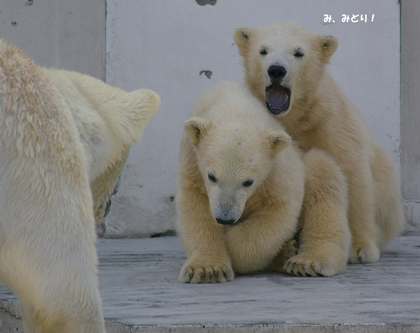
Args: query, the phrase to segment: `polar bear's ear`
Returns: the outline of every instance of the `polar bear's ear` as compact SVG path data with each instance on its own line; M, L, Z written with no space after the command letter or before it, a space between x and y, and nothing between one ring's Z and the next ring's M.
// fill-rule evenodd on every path
M320 35L318 38L318 44L320 47L323 58L323 59L326 63L332 55L336 50L338 46L338 40L335 36L329 35Z
M248 50L248 46L251 38L255 33L252 28L244 27L240 27L235 30L234 35L234 39L238 47L240 52L243 57L247 54Z
M202 118L197 117L193 117L184 122L184 129L187 134L190 138L193 144L196 145L199 143L202 137L208 130L211 126L211 122L209 120Z
M290 144L291 140L291 138L286 132L282 131L273 130L269 130L267 131L266 132L266 136L270 143L274 153L279 152L284 149Z

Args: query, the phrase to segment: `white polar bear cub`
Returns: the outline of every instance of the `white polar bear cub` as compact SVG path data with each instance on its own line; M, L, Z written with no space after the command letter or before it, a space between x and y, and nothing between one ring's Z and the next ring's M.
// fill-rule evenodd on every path
M146 90L129 93L111 87L91 77L77 73L44 69L37 66L17 49L0 40L0 279L10 287L20 300L25 332L105 332L100 295L98 290L96 240L91 183L123 162L131 144L140 139L143 128L156 112L159 106L159 98L154 92ZM104 187L114 187L114 176Z
M185 133L182 139L179 163L177 203L178 210L177 231L183 242L188 258L180 273L179 281L192 283L228 281L234 279L234 272L247 273L264 270L281 271L288 254L284 253L287 247L292 250L293 245L288 242L296 233L304 195L305 168L298 149L290 142L290 138L279 123L274 122L263 106L248 90L244 85L232 82L221 82L204 93L195 104L189 118L184 124ZM338 251L345 261L340 257L337 263L329 259L323 262L311 262L314 271L306 273L299 264L293 266L294 274L318 274L331 275L331 264L333 273L344 269L347 251ZM329 251L335 252L337 248L350 246L346 221L341 217L335 225L327 226L326 234L339 231L340 236L335 238L338 247L330 247L326 254L333 258ZM325 192L333 191L341 203L345 206L347 189L343 179L339 185L335 179L325 184ZM342 174L336 164L327 162L322 164L330 175ZM319 154L315 151L304 158L317 164ZM307 226L316 233L317 226Z
M234 38L244 61L247 85L252 93L266 105L267 109L283 125L292 138L304 152L315 148L324 151L337 161L347 178L349 203L348 210L349 225L352 233L352 246L350 252L350 262L355 263L376 262L380 256L380 251L390 240L401 232L404 226L398 178L393 163L393 159L385 149L376 142L361 113L342 91L326 70L325 66L338 46L337 38L330 35L318 35L293 22L285 21L254 29L246 27L235 29ZM321 223L323 214L313 213L322 210L323 203L314 203L314 211L306 205L307 214L305 223ZM305 199L309 203L309 196L317 197L317 186L307 181ZM319 184L324 183L321 178Z

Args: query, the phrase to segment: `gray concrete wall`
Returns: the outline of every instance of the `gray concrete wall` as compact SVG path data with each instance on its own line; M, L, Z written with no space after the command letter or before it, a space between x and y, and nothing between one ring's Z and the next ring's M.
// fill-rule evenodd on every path
M416 0L403 0L401 6L401 175L402 191L405 204L405 208L408 225L406 230L420 232L420 135L419 131L420 127L420 30L419 22L420 10L420 1Z
M244 25L256 27L278 20L294 20L319 33L332 34L339 38L339 46L331 62L330 69L334 77L366 116L375 136L394 156L399 166L400 148L400 13L397 0L326 0L322 1L300 0L293 1L283 0L175 1L168 0L150 1L126 0L107 0L107 83L129 90L145 87L155 90L162 98L161 109L145 130L142 143L133 147L123 174L121 192L114 197L112 209L107 221L107 236L144 235L162 232L173 227L175 212L173 198L176 192L177 164L182 125L195 101L200 94L218 81L227 79L240 81L244 78L241 62L233 37L234 28ZM342 23L342 14L351 15L367 15L367 22L351 23ZM325 14L331 15L334 22L324 22ZM201 71L211 71L211 77L206 77ZM197 3L210 2L215 4L202 6Z
M105 0L73 0L69 1L55 0L0 0L0 37L17 46L38 64L43 66L61 68L77 71L105 80Z

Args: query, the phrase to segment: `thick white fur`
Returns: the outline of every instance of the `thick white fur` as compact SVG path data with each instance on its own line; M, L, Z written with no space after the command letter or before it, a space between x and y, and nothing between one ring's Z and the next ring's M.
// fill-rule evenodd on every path
M0 279L10 286L21 302L25 332L104 332L100 294L98 290L95 224L90 183L124 158L131 143L140 139L141 132L147 122L156 113L160 100L152 91L141 91L129 93L110 87L95 79L77 73L40 68L18 50L0 39Z
M136 141L140 141L142 133L147 123L156 113L160 104L159 96L151 90L141 89L128 93L120 89L112 87L95 78L75 72L52 69L45 69L46 74L64 98L75 120L80 137L85 150L89 166L88 175L94 200L94 213L98 234L102 234L105 230L103 225L107 207L110 203L114 189L126 160L131 145Z
M402 231L404 224L398 178L390 155L373 137L361 113L342 91L326 70L325 66L338 46L338 40L333 36L316 34L292 22L279 22L255 29L244 27L239 28L234 32L234 37L244 61L246 76L246 82L251 92L265 104L266 87L271 84L267 69L273 64L282 66L288 71L281 84L291 90L290 108L286 111L274 117L283 124L294 141L305 151L317 148L329 154L343 170L348 187L349 209L348 216L352 237L352 244L349 256L352 263L364 263L377 261L384 246ZM305 202L311 201L310 196L319 200L309 207L305 206L306 215L304 225L323 224L330 216L327 211L323 212L323 204L333 209L333 205L324 194L323 177L317 177L315 184L307 180ZM299 255L291 260L291 265L295 264L301 253L299 249ZM321 244L324 237L322 233L316 236ZM294 56L298 50L304 53L303 57ZM316 247L312 247L314 257L318 256ZM303 229L303 234L309 237L311 233ZM327 179L331 180L331 176L326 174ZM262 48L266 54L260 54ZM326 202L319 199L324 197Z
M244 85L232 82L221 82L204 93L198 100L184 125L185 131L182 139L179 164L179 177L177 199L178 211L177 230L184 244L188 258L180 274L179 281L192 283L209 282L224 282L234 279L234 272L247 273L268 269L281 270L283 262L276 260L286 242L295 234L304 194L304 167L297 149L290 143L290 138L278 123L272 121L259 101L249 93ZM229 225L219 224L216 219L236 221ZM215 176L216 182L209 180L209 173ZM253 181L252 186L244 186L245 181ZM274 260L276 264L270 265Z

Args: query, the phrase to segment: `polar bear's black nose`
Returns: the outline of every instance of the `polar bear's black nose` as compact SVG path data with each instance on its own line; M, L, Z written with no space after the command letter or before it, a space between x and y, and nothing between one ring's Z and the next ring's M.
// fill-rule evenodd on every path
M216 218L216 221L220 224L225 225L229 225L235 223L235 220L225 220L220 218Z
M268 74L272 82L279 82L284 78L287 73L287 71L283 66L273 65L271 66L270 66L268 70Z

